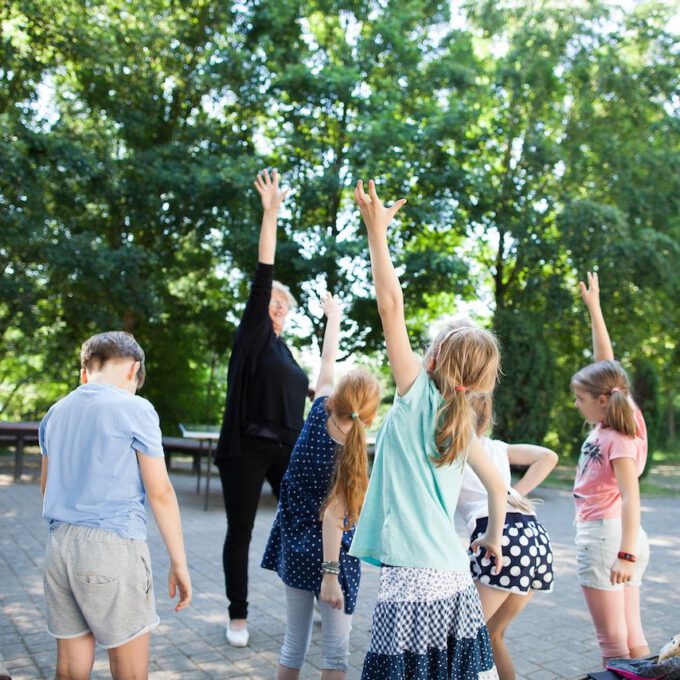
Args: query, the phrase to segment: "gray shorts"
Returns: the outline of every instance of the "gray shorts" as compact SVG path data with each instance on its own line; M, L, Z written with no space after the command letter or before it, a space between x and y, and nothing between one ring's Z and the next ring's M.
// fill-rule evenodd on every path
M117 647L155 628L160 623L156 613L150 557L146 541L124 538L112 531L65 524L50 532L45 555L44 572L44 586L48 631L54 638L71 639L91 633L99 645L105 648Z

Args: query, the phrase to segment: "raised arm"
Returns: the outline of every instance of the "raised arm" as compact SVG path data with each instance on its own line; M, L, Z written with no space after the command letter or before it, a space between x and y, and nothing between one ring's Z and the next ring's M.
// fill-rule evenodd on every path
M587 272L588 284L587 288L584 282L580 281L579 286L582 298L589 312L591 320L594 361L614 360L614 355L613 350L608 332L601 308L600 303L600 296L598 274L591 272Z
M259 240L258 261L264 264L274 264L275 259L276 243L277 219L280 206L289 189L279 191L278 174L275 169L270 176L267 168L257 174L258 175L254 184L261 198L263 210L263 214Z
M323 342L320 370L315 391L315 398L331 395L333 389L335 366L339 344L340 326L342 314L338 298L327 292L322 301L322 306L327 319Z
M354 195L367 229L370 257L379 315L382 323L390 365L400 396L406 394L415 380L421 367L421 362L411 349L405 322L403 295L400 283L390 256L387 239L387 229L390 222L406 201L402 199L397 201L389 208L385 207L378 197L373 180L369 180L369 195L365 194L362 181L357 182Z
M558 455L553 451L544 447L528 444L515 444L507 446L508 458L511 465L529 466L520 480L514 485L514 489L522 496L526 496L533 490L542 483L558 462Z
M241 320L240 332L255 332L259 337L263 330L263 325L271 324L269 312L272 290L273 266L275 258L277 222L278 210L288 190L278 191L278 175L275 170L272 175L265 169L259 173L254 184L261 198L263 209L263 214L259 240L258 265L252 282L248 299Z

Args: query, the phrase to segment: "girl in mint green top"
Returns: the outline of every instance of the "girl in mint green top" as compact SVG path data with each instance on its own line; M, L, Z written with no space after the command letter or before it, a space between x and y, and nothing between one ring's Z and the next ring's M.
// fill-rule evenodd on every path
M439 333L422 361L412 350L407 333L401 287L390 258L387 241L387 225L405 202L401 199L388 209L380 202L371 179L368 197L359 181L354 194L366 226L377 302L385 336L388 356L397 389L394 404L378 434L373 471L350 553L368 562L381 565L381 583L373 619L371 640L362 675L362 679L448 678L488 680L497 676L479 597L470 575L469 559L454 530L454 519L464 463L469 463L489 493L489 529L473 543L473 550L483 549L499 570L502 558L500 543L506 503L506 486L476 437L476 416L469 399L491 395L498 375L499 350L493 334L474 327L450 327Z

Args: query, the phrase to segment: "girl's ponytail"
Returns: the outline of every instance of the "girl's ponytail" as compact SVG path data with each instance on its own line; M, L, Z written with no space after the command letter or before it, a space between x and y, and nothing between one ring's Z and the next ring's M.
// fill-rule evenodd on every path
M635 437L637 433L637 424L635 420L634 411L630 398L630 387L628 377L626 372L618 361L606 360L588 365L579 371L572 377L571 384L572 388L578 387L596 399L606 394L609 398L602 424L628 436Z
M436 431L435 438L435 444L440 455L435 460L435 464L439 466L452 463L461 452L465 458L473 437L476 433L477 415L473 410L465 391L459 390L453 394L449 400L445 400L437 414L439 426Z
M333 481L329 495L329 499L340 492L343 496L346 504L345 530L349 529L357 522L368 486L368 460L365 425L358 418L353 418L352 424L346 435L345 442L336 459Z
M637 425L635 421L634 412L628 396L626 387L615 387L611 390L603 424L628 436L635 437L637 432Z
M345 529L351 528L357 521L361 510L368 485L368 458L366 434L366 428L376 416L380 400L380 387L378 381L369 372L362 370L354 370L345 375L328 400L326 406L327 411L342 419L351 419L351 426L346 433L344 445L338 447L333 474L329 491L321 511L322 516L329 503L337 496L342 496L346 504Z
M433 456L433 462L438 466L451 464L459 458L466 460L472 439L492 424L492 394L499 370L500 354L497 340L491 332L478 328L467 320L459 321L453 320L435 339L425 356L425 363L428 373L442 396L442 404L437 413L435 440L438 456Z

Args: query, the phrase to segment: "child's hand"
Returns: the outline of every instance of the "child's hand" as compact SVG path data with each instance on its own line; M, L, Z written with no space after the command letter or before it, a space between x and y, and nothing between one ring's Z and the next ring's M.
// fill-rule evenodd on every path
M257 190L260 195L263 209L266 212L277 212L280 206L288 192L287 188L279 192L278 179L278 173L274 169L271 176L266 168L258 173L256 181L254 183Z
M323 602L328 604L334 609L340 610L344 608L344 597L336 574L324 574L322 581L319 598Z
M579 286L582 298L585 304L588 309L597 308L600 306L600 296L598 274L591 272L587 272L588 283L588 287L581 281L579 282Z
M177 565L171 564L168 580L169 586L169 595L171 599L174 599L179 589L179 602L174 609L178 612L189 606L192 596L192 588L191 581L188 569L186 565Z
M631 581L634 575L634 563L617 558L610 570L610 580L613 585L627 583Z
M386 234L387 226L402 206L406 203L406 199L401 199L397 201L389 208L385 207L380 200L375 189L374 180L369 180L369 196L366 195L363 188L363 182L359 180L354 192L354 199L360 209L361 214L369 234L381 235Z
M321 302L325 316L330 319L340 317L342 313L339 298L328 291L324 296Z
M473 553L477 553L478 550L483 549L485 550L484 558L485 557L490 560L493 558L494 564L494 568L493 573L497 575L500 573L503 564L502 551L500 541L496 542L489 537L485 533L478 537L471 545L471 549Z

